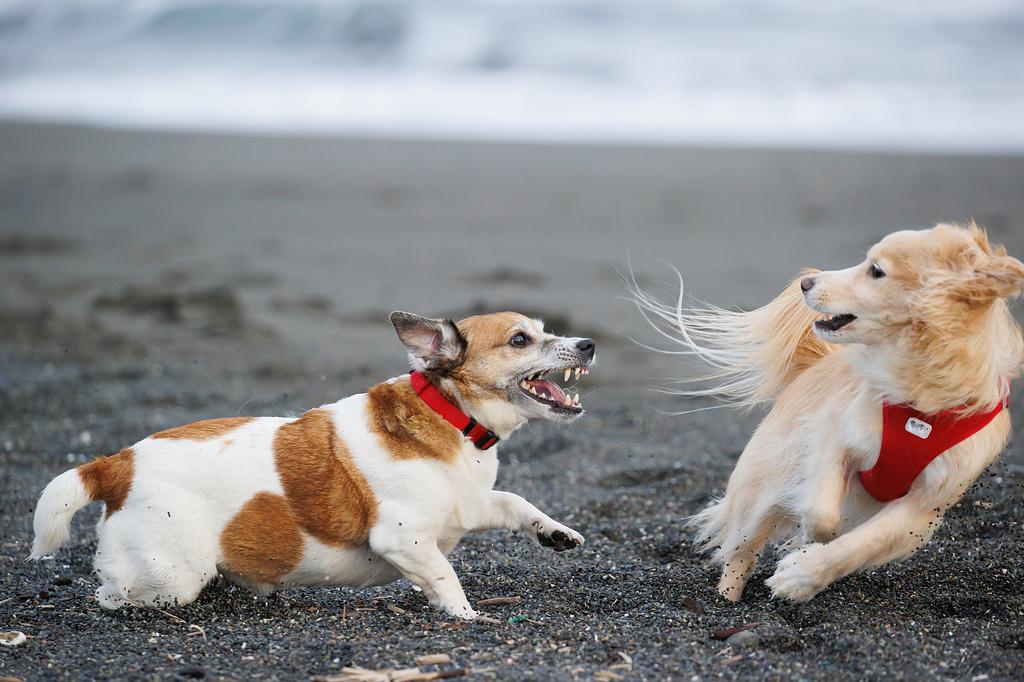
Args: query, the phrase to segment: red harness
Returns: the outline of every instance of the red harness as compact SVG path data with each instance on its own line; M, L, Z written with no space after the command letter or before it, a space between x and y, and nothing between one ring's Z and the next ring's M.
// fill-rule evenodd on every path
M929 415L924 414L906 405L883 403L883 423L882 440L877 462L871 469L858 472L861 483L869 495L882 502L888 502L906 495L918 475L935 459L948 449L962 442L985 427L1004 409L1008 408L1008 388L1007 397L990 412L961 416L953 409Z
M491 431L463 412L453 404L419 371L413 370L410 374L412 388L423 401L433 410L473 442L476 447L481 450L487 450L499 442L500 438Z

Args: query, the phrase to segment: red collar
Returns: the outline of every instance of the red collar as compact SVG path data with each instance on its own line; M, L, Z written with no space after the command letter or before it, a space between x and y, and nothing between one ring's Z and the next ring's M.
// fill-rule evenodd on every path
M463 412L453 404L435 387L429 381L420 371L412 370L410 374L412 388L423 401L433 410L472 441L479 450L487 450L499 442L500 438L491 431Z
M927 415L908 406L883 403L883 421L882 440L877 462L871 469L859 472L860 481L867 492L880 502L889 502L905 495L919 474L938 456L983 429L1001 412L1009 406L1009 388L1007 385L1006 397L991 411L962 416L955 409Z

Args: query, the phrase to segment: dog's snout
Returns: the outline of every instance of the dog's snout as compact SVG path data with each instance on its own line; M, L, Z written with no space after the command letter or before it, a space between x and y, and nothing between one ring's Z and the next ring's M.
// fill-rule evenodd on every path
M812 277L806 277L801 280L800 285L802 292L806 293L814 287L816 283L816 278Z
M575 347L589 359L593 358L596 352L596 343L591 339L585 338L579 340Z

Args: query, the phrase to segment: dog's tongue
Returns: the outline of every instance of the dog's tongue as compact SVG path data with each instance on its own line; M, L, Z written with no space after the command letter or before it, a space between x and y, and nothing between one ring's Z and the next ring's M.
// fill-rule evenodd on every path
M566 397L563 391L555 384L546 380L539 379L527 381L539 396L545 399L560 403L564 403Z

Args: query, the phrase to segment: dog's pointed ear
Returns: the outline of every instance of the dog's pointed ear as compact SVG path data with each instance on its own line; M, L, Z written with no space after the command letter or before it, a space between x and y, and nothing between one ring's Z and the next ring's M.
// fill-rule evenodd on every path
M413 369L429 371L449 371L464 362L467 342L453 321L449 319L434 319L396 310L388 316L400 339L408 351Z

